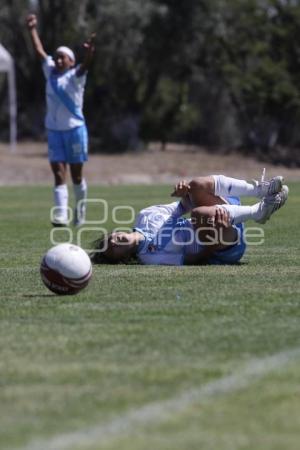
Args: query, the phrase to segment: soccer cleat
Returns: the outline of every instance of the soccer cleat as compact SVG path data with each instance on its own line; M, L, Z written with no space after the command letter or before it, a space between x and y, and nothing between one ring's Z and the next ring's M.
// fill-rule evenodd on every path
M74 218L73 222L74 226L78 227L84 224L85 223L86 209L84 205L83 205L79 208L74 208Z
M53 218L52 222L51 222L54 227L66 227L68 226L68 222L65 217L60 216L58 215L54 215Z
M288 197L289 190L287 186L283 184L281 191L275 194L264 197L260 203L258 215L259 217L256 222L263 224L270 218L273 213L282 207L285 203Z
M282 189L283 183L284 178L281 176L277 176L265 181L264 178L264 171L261 181L253 180L253 182L257 189L257 197L261 198L279 193Z

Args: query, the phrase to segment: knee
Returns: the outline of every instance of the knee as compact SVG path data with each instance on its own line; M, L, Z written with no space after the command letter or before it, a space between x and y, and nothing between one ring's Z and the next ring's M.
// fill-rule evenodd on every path
M190 190L191 192L198 191L204 191L208 193L214 193L214 179L211 175L206 177L199 177L191 180L190 184L189 182Z

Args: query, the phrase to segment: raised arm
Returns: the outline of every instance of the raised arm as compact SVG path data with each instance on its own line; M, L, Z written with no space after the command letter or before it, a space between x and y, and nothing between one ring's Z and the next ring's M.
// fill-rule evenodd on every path
M77 70L76 76L82 76L88 69L91 63L95 49L95 43L96 33L92 33L89 39L84 43L84 47L86 50L84 60Z
M33 45L34 48L36 52L41 59L46 59L48 55L47 54L44 49L43 45L40 39L37 29L37 18L35 14L31 14L27 16L27 26L30 33L31 38Z

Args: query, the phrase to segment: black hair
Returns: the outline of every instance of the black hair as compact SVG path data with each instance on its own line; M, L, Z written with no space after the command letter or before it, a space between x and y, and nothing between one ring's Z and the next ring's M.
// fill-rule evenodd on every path
M104 234L103 232L98 239L93 242L92 247L93 249L89 255L91 260L93 264L138 264L138 260L136 255L132 255L128 258L121 260L116 260L108 255L106 251L107 244L112 233Z
M99 238L92 243L92 247L93 249L91 253L90 254L90 258L93 264L116 264L116 261L114 261L105 254L105 250L104 249L107 244L109 238L111 234L112 233L106 234L102 233Z

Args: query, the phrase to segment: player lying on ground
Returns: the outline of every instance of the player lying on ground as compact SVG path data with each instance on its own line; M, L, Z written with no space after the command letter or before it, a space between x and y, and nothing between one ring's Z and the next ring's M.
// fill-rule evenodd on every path
M288 196L288 186L282 185L283 177L277 176L268 181L250 183L221 175L214 175L194 179L189 183L182 181L176 185L172 196L181 197L181 201L168 204L151 206L142 210L138 215L132 232L113 232L100 238L96 243L92 259L96 263L125 263L134 258L141 264L170 265L207 264L233 264L238 262L244 254L246 247L243 236L244 232L243 223L249 220L253 220L261 224L265 223L273 213L283 206ZM239 196L256 196L262 200L251 206L241 206ZM186 213L190 213L190 218L181 217Z

